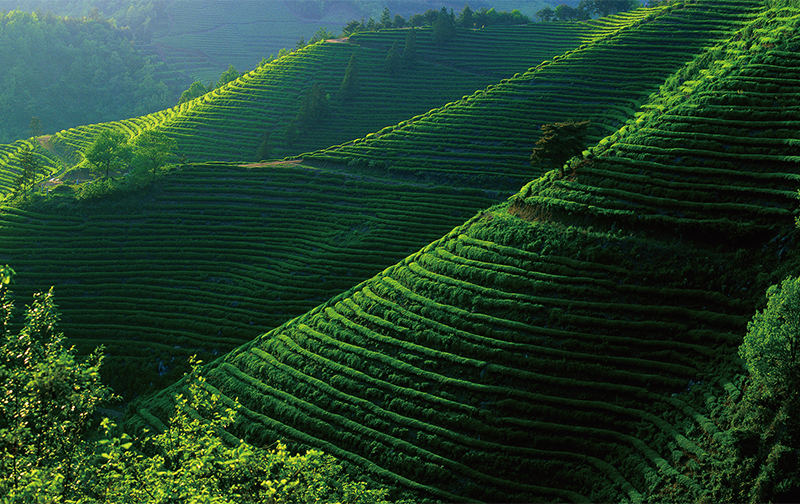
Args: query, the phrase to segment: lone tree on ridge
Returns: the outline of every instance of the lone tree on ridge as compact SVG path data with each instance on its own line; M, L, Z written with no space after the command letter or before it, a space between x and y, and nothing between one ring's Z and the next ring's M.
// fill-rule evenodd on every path
M537 141L530 157L531 164L535 166L541 164L549 165L550 169L558 168L561 176L565 175L563 165L572 157L581 153L585 146L590 120L579 122L571 121L545 124L541 126L542 134L541 138Z

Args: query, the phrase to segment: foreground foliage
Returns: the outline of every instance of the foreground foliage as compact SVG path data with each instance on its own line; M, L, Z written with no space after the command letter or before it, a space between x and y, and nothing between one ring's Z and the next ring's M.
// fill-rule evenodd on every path
M762 311L757 313L748 325L748 331L739 352L753 378L754 385L762 390L765 396L770 396L776 393L780 394L796 389L800 378L800 356L798 352L800 345L800 277L794 278L788 277L779 285L773 285L767 292L767 307Z
M97 431L96 417L97 409L113 398L110 389L101 383L99 371L103 358L101 348L82 361L76 360L73 349L64 347L64 335L55 331L59 317L51 290L37 295L33 304L26 310L24 327L18 332L11 332L13 309L7 289L2 296L3 337L0 349L0 494L4 503L98 502L276 503L342 502L370 504L386 504L387 489L369 487L365 482L352 480L334 458L314 449L303 455L292 455L281 442L262 449L229 436L224 442L219 435L236 420L235 404L224 408L218 395L211 392L199 372L199 362L192 360L192 372L186 377L187 393L176 396L175 410L163 432L138 440L121 431L106 417ZM2 273L4 279L14 274L7 266Z
M64 335L56 330L59 317L51 291L35 295L33 304L26 309L24 326L17 332L12 331L13 305L9 291L4 289L0 314L3 320L2 344L0 348L0 462L0 494L6 496L6 502L44 502L53 497L72 495L79 491L81 472L85 470L86 444L84 440L92 428L93 415L98 407L112 397L111 390L100 382L99 369L103 360L102 347L82 361L77 360L72 349L65 348Z

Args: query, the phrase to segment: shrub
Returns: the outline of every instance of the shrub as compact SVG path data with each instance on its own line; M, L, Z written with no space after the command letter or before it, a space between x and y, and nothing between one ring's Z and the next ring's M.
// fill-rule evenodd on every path
M770 396L777 391L795 388L800 377L800 357L797 352L800 345L800 278L787 277L780 285L773 285L767 291L767 306L762 312L757 312L748 326L747 332L738 353L743 359L757 386L763 386L765 395Z

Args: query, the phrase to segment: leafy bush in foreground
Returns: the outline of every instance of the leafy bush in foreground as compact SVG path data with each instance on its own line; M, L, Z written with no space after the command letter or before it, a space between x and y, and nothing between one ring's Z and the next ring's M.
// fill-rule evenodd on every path
M297 503L320 502L386 503L387 489L370 489L365 482L352 481L333 457L312 449L304 455L291 455L279 441L268 448L257 448L223 433L235 420L235 405L221 406L220 396L211 392L198 372L199 362L193 361L186 394L177 395L174 413L162 433L139 440L119 431L114 423L106 418L100 424L102 435L98 436L96 421L97 408L113 398L111 390L100 382L99 369L103 360L101 347L82 362L76 360L73 349L64 347L64 335L55 331L59 317L51 290L36 295L34 303L26 310L24 327L12 335L13 307L8 289L2 292L3 339L0 350L0 490L4 503L95 502L173 502L214 503L237 502ZM14 271L7 267L2 270L3 287Z

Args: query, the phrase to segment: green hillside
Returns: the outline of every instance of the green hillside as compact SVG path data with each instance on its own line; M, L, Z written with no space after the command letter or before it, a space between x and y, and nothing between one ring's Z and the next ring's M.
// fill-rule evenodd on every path
M527 71L444 107L384 129L366 139L302 155L306 161L360 164L374 163L398 174L446 173L457 178L517 188L539 173L530 169L529 158L542 124L568 120L591 120L590 141L595 142L619 129L662 83L667 77L716 41L753 12L753 4L746 2L692 2L654 10L644 9L590 23L598 30L592 41Z
M686 33L693 15L705 16L705 28L716 22L717 31L691 31L694 52L711 43L740 16L746 16L751 5L739 2L715 3L713 19L704 4L638 12L594 24L609 35L588 41L583 49L493 87L476 98L466 99L424 116L430 142L407 142L401 146L406 154L435 156L436 167L420 164L421 177L409 178L407 172L380 169L382 160L394 157L400 149L380 151L370 145L384 139L356 141L356 148L371 149L371 160L312 167L306 164L241 168L238 163L202 163L167 175L153 187L125 197L112 196L72 207L67 197L53 197L25 210L6 208L2 215L3 246L0 261L14 265L20 275L19 295L58 283L66 332L85 350L103 342L109 350L109 378L117 391L130 397L152 386L169 383L185 369L185 356L197 351L206 360L225 353L369 277L452 229L476 212L506 198L495 189L520 184L530 169L524 167L538 125L547 120L540 102L529 99L528 88L552 69L560 68L560 75L592 71L586 60L621 42L631 22L653 16L643 27L657 26L666 36ZM242 142L234 135L248 129L247 89L265 88L284 66L286 87L294 65L308 68L323 55L341 58L352 53L385 52L351 44L319 44L297 52L194 102L161 113L121 122L72 129L42 140L36 151L44 156L58 154L66 165L104 128L121 129L132 137L146 127L162 127L176 135L184 152L219 149L234 157ZM500 167L451 182L452 165L441 160L457 129L450 125L479 113L487 125L506 124L509 140L476 160ZM573 110L583 106L588 91L584 87L563 88L559 102ZM492 114L502 110L524 111L520 104L530 105L530 114L515 122ZM627 68L627 60L598 58L597 69L613 74L611 63ZM660 60L651 59L654 68L640 67L639 72L670 76ZM633 115L633 109L613 110L612 125ZM695 55L683 46L675 46L675 59L690 60ZM318 162L335 150L306 155ZM532 36L531 27L520 27L520 40ZM4 171L0 179L10 185L15 172ZM563 24L563 30L584 30L579 25ZM436 135L431 123L443 126ZM26 141L9 147L20 150ZM121 370L138 369L134 376ZM641 39L637 49L647 51ZM418 89L431 85L421 80ZM132 348L131 339L142 343Z
M384 65L388 48L382 43L384 32L360 35L357 43L319 43L302 49L244 75L236 81L191 102L146 116L111 123L88 125L58 132L41 138L44 148L31 141L52 175L83 161L81 153L104 128L120 129L131 139L145 129L160 129L177 140L180 152L193 161L230 161L253 160L265 134L269 137L270 157L275 158L323 148L357 138L454 100L496 82L498 76L510 76L578 45L600 29L583 24L568 23L555 25L533 25L514 29L495 27L460 34L452 44L433 50L429 29L418 29L419 58L410 69L392 77ZM316 82L329 94L329 114L315 126L301 130L295 141L286 140L286 127L297 116L304 96ZM11 145L0 146L0 193L9 193L19 170L19 151L28 144L22 140ZM352 54L357 56L361 91L352 102L344 104L337 94ZM495 68L488 74L445 65L432 57L456 60L463 51L474 52L477 68ZM507 44L532 48L524 51L510 52ZM404 39L408 30L392 30L395 36Z
M735 351L766 288L797 268L795 215L799 172L797 140L797 56L799 47L797 8L773 8L755 16L750 3L716 2L691 4L691 10L713 7L718 16L736 20L739 30L662 81L634 119L576 159L563 179L554 170L526 185L513 199L484 211L385 271L208 365L209 388L229 402L236 397L242 405L236 434L265 443L277 438L323 450L423 496L459 502L469 499L494 502L718 501L720 473L732 451L731 423L724 412L741 397L743 374ZM160 427L175 387L139 404L130 424ZM770 487L769 473L761 473L759 485Z

